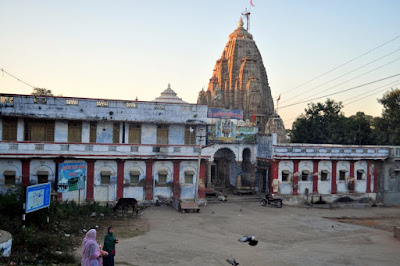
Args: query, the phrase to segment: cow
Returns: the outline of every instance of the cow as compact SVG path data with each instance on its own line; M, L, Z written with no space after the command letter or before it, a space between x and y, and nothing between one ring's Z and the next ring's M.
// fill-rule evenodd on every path
M116 210L121 208L123 211L125 208L126 207L132 207L132 215L136 210L136 214L138 214L138 210L137 201L135 198L119 198L118 202L116 204L113 208L113 209L115 213Z

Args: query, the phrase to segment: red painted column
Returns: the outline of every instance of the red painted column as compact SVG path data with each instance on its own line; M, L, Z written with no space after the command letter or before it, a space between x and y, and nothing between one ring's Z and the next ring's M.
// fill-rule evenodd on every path
M124 168L125 160L121 159L119 160L117 160L117 201L119 198L123 198L123 193L124 175Z
M332 172L331 189L331 194L336 194L337 192L337 162L338 161L334 160L332 162Z
M91 201L95 200L94 199L94 168L95 160L86 160L87 166L87 173L86 196L86 200Z
M152 200L153 198L153 161L151 160L147 160L146 163L146 173L145 192L145 200Z
M298 195L298 180L299 176L298 171L299 164L299 160L294 160L293 163L294 161L293 178L293 195Z
M368 161L367 164L367 182L366 187L367 185L366 192L366 193L370 193L371 191L371 169L372 165L371 161Z
M180 165L181 161L179 160L175 160L177 161L173 161L173 196L177 198L180 198L180 182L179 178L180 170Z
M354 161L351 161L350 164L350 174L349 179L350 177L349 184L349 191L350 193L354 193L355 185L354 168Z
M205 199L205 187L206 169L206 161L204 160L202 160L200 166L200 175L198 191L198 198L201 199Z
M21 159L22 165L22 186L24 187L29 186L30 182L30 163L31 159L27 158L25 159Z
M378 189L378 164L376 163L374 163L374 187L373 192L376 193L377 193Z
M56 168L55 166L56 172L56 179L58 179L59 178L58 173L59 170L61 170L59 166L59 164L63 163L64 162L64 158L58 158L54 159L54 161L56 164ZM60 201L62 200L62 193L57 193L57 200ZM58 184L58 180L55 180L55 184ZM57 191L57 187L55 187L55 191Z
M274 180L278 180L274 182L277 182L279 179L279 161L273 160L272 159L271 164L270 178L269 183L269 192L270 194L274 193L278 193L278 188L277 186L274 192L274 185L273 187Z
M318 171L319 173L318 165L319 161L318 160L314 160L313 163L313 192L314 194L318 194Z

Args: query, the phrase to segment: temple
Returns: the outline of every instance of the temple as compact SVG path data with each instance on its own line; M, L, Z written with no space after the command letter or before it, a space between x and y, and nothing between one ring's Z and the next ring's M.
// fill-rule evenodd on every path
M208 85L207 91L202 90L199 94L197 104L205 104L211 107L215 107L229 109L239 109L243 110L244 120L254 121L261 132L264 132L266 123L275 110L266 72L261 55L251 34L244 28L242 19L239 20L238 27L230 35L221 57L216 63L213 73Z

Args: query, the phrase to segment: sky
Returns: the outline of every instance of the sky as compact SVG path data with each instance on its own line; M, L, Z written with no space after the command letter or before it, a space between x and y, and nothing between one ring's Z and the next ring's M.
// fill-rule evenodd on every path
M50 89L56 95L75 97L116 99L150 101L154 99L171 84L171 88L185 101L196 104L199 91L207 86L216 62L220 58L229 36L236 28L241 15L246 8L251 8L250 31L262 56L275 105L287 128L291 128L293 122L311 102L325 102L327 97L343 103L343 112L347 117L360 111L373 116L381 116L382 106L377 100L392 88L400 88L400 63L400 0L339 0L331 1L309 0L253 0L254 6L250 6L250 0L206 0L98 1L40 1L0 0L0 68L8 73L0 72L0 93L30 94L34 87ZM21 80L12 78L9 73Z

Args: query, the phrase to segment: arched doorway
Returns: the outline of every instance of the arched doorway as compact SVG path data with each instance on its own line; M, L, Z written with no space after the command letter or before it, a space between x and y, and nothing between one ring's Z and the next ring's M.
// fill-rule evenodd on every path
M214 155L214 161L212 165L211 172L211 182L215 188L228 188L235 185L237 175L240 171L240 169L236 163L235 155L233 151L228 148L220 148Z

